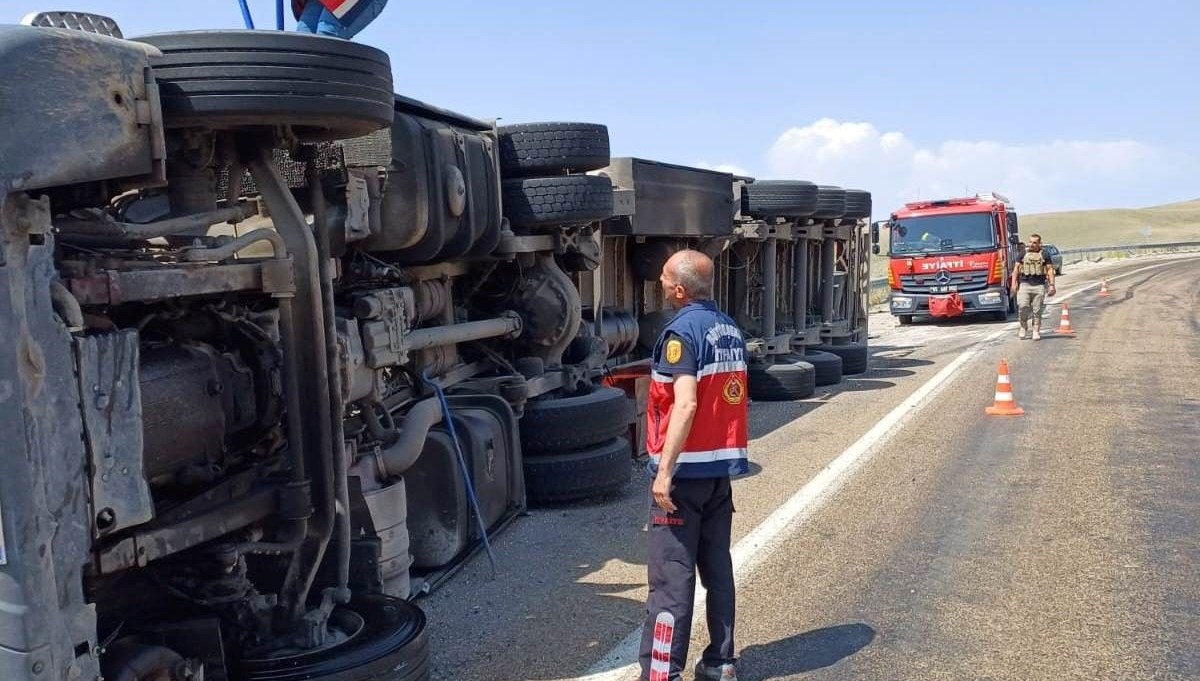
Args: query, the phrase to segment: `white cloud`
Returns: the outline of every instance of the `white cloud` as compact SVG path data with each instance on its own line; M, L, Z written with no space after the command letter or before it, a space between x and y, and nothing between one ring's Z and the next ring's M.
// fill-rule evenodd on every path
M1173 151L1130 140L1105 141L1063 140L1032 144L1009 144L993 141L945 141L933 146L922 146L899 131L882 132L870 122L842 122L825 117L809 125L790 128L779 136L766 155L767 170L758 177L795 178L873 191L876 216L883 216L907 200L953 196L992 190L1008 195L1022 212L1145 205L1187 198L1198 170L1195 162Z

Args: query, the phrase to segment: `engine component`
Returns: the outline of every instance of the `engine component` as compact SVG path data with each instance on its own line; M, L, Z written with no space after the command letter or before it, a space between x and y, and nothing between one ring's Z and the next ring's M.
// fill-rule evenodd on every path
M410 551L410 540L407 522L407 499L405 481L401 479L386 487L363 493L363 497L371 518L374 531L380 542L380 553L378 562L384 593L390 596L407 599L411 594L411 587L409 571L413 561Z
M604 308L601 323L601 337L607 344L607 358L619 357L630 353L636 348L640 334L639 323L632 312L616 308ZM588 335L594 332L594 311L590 308L583 311L582 315L583 323L580 329Z
M402 364L408 360L404 338L412 328L415 309L414 291L410 288L402 287L374 291L355 300L355 314L361 321L363 342L368 365L376 369Z
M389 129L364 137L342 142L347 166L352 169L386 167L378 225L372 225L372 236L362 242L362 247L401 264L414 264L460 257L467 254L484 255L494 249L500 238L501 213L495 144L488 125L449 115L432 108L397 96L397 111Z
M524 269L512 306L521 316L523 323L521 345L529 350L527 354L543 358L547 367L561 366L563 352L577 332L581 316L579 293L571 279L559 268L552 255L542 253L535 256L534 266Z
M212 481L218 477L230 437L255 426L259 421L253 372L234 356L220 353L210 346L193 344L184 346L167 346L146 351L142 357L140 378L146 463L146 476L152 486L175 484L188 485Z

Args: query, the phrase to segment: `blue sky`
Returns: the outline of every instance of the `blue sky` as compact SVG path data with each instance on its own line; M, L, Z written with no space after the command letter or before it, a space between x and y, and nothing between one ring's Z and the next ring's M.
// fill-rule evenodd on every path
M1200 142L1196 122L1200 120L1200 2L1174 2L782 2L510 0L504 2L391 0L387 10L357 40L384 48L392 57L396 91L474 116L508 121L583 120L609 124L615 154L741 170L760 177L791 177L872 189L882 214L904 199L992 189L1008 193L1023 211L1151 205L1200 197ZM237 1L74 0L73 7L114 15L128 36L167 30L242 26ZM273 0L249 0L260 27L273 25Z

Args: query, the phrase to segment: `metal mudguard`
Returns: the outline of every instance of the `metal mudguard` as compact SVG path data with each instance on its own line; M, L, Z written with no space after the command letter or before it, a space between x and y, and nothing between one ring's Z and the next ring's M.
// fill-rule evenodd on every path
M92 680L98 677L95 611L84 602L82 571L89 558L91 523L88 508L89 491L78 385L70 333L55 314L51 299L51 282L55 275L48 201L32 201L22 193L0 194L0 339L0 459L0 679L7 681Z
M0 24L0 120L4 128L0 138L0 192L38 189L105 180L121 180L133 187L163 183L164 142L158 96L148 58L158 50L148 45L73 30Z

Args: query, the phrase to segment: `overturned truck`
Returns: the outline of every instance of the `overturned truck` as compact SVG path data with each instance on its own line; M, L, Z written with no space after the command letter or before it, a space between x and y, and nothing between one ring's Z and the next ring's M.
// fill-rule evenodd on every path
M619 492L628 484L641 448L649 347L668 317L656 282L664 259L681 246L702 249L718 262L717 294L751 339L751 399L797 399L866 367L867 193L800 182L770 182L631 158L612 159L604 126L560 122L498 127L394 94L387 55L371 47L307 35L235 31L170 33L125 40L110 19L48 12L0 29L0 333L0 428L5 440L0 488L0 679L158 680L425 679L429 674L424 615L411 599L439 584L486 539L531 504L573 501Z

